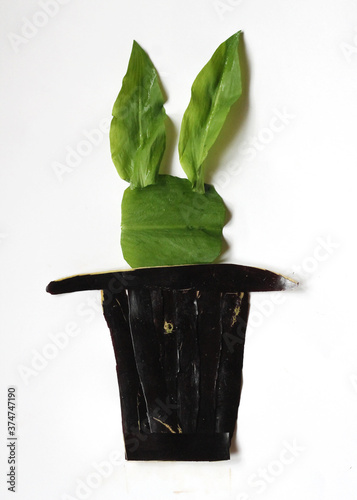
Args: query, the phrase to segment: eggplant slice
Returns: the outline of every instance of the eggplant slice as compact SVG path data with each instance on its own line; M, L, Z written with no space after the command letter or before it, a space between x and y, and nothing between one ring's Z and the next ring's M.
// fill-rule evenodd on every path
M178 460L205 461L226 460L230 458L230 445L236 424L241 391L244 345L249 309L249 291L281 291L295 288L297 282L267 270L229 264L200 265L147 268L76 276L52 282L45 289L52 294L89 290L103 290L103 312L110 330L116 360L126 454L127 460Z

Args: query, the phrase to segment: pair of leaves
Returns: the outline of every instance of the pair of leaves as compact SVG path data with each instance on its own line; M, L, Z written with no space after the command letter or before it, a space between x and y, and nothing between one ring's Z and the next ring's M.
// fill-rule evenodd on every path
M134 267L204 263L211 262L220 254L225 214L223 201L213 187L204 185L204 160L220 131L231 106L241 95L241 79L238 52L240 31L221 44L194 81L191 91L191 99L183 118L179 141L179 154L181 163L189 180L159 175L160 165L165 148L165 121L164 98L160 88L158 75L146 52L134 41L127 72L123 80L122 88L114 105L110 136L112 158L120 176L131 184L124 194L122 205L122 232L121 243L124 257L129 264Z
M122 88L113 107L113 119L111 124L110 137L112 158L120 176L134 187L143 187L155 183L165 148L165 121L164 98L161 91L157 72L145 51L134 41L127 72L123 80ZM242 92L240 68L238 55L239 31L221 44L196 78L191 88L191 99L183 117L179 141L179 151L180 161L186 174L196 191L204 193L203 163L209 150L215 141L222 127L231 106L238 99Z

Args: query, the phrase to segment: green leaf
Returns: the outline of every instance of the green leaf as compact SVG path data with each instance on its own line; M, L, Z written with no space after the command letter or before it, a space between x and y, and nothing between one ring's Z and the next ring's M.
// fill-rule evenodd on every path
M179 141L179 149L180 161L185 172L197 192L204 193L203 163L209 150L215 141L222 127L231 106L240 96L242 91L241 76L238 53L238 47L240 32L237 32L218 47L210 60L197 76L192 86L190 102L185 112L182 122Z
M123 179L131 183L131 187L143 187L155 183L165 147L166 138L164 121L166 116L163 105L164 99L160 87L157 72L148 56L138 43L134 41L127 71L122 83L122 87L113 108L113 117L110 130L110 142L112 158L119 174Z
M225 207L221 198L212 186L207 186L204 194L195 193L189 180L166 175L158 175L157 184L140 189L127 189L124 193L122 204L122 220L121 245L124 257L131 267L139 267L204 263L212 262L220 254L222 242L222 231L225 221Z

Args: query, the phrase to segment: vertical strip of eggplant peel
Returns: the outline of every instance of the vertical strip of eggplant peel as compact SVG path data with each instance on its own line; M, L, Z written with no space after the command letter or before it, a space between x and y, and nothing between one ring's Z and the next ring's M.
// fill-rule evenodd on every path
M175 322L178 352L178 356L179 370L177 376L178 419L182 429L182 434L193 434L196 432L198 411L199 407L199 371L200 367L198 346L197 329L197 310L196 289L188 289L186 290L174 290L175 312Z
M197 296L198 316L197 320L198 332L198 342L200 357L200 382L199 387L200 393L197 432L202 433L215 433L216 393L216 385L221 349L220 305L220 291L216 289L198 291Z
M242 371L245 335L248 318L249 308L249 292L243 293L228 293L222 294L221 307L222 346L217 383L216 420L216 432L228 432L232 438L236 423L242 383Z
M168 410L171 416L172 422L175 420L175 432L181 433L182 429L178 421L177 414L177 375L179 370L178 351L178 345L177 330L175 318L175 308L174 293L172 289L162 289L164 312L164 322L161 331L161 342L162 340L164 354L163 359L163 363L170 406Z
M157 401L166 412L165 419L163 422L167 424L167 430L172 433L179 433L181 429L177 419L177 374L178 368L176 328L174 318L174 314L173 291L160 288L151 288L151 293L153 320L156 330L160 353L160 362L162 369L167 392L167 401Z
M102 304L104 316L107 322L111 335L117 366L117 372L120 395L123 431L126 437L139 431L139 427L138 400L137 400L140 383L137 372L130 331L128 317L129 313L128 308L127 296L125 290L115 295L107 294L104 289Z
M132 339L134 350L137 369L142 387L147 409L147 415L150 432L157 433L173 432L171 417L166 410L165 405L168 396L165 381L165 377L160 360L160 344L153 319L152 303L151 299L150 290L146 288L136 289L128 290L129 314Z

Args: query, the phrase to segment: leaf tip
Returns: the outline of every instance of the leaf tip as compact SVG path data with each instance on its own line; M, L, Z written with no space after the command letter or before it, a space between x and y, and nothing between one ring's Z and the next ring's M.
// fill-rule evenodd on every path
M133 41L132 48L132 55L135 54L145 54L148 59L148 55L147 54L140 44L134 39Z
M228 41L226 42L231 42L237 44L237 46L243 33L241 30L239 30L226 40Z

